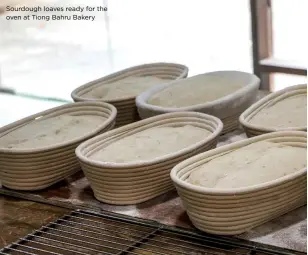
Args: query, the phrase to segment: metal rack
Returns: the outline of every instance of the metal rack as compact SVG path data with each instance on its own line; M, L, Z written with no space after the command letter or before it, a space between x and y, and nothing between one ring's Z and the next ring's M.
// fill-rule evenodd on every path
M203 254L216 255L232 254L235 255L246 255L305 254L298 252L292 251L245 241L239 239L226 237L220 237L199 232L170 227L149 221L141 220L114 214L112 215L99 212L95 212L84 210L75 210L68 214L22 238L8 246L0 250L0 254L25 254L29 255L38 254L68 255L75 254L79 255L94 254L118 255L131 254L155 254L159 255L178 254L186 254L199 255Z

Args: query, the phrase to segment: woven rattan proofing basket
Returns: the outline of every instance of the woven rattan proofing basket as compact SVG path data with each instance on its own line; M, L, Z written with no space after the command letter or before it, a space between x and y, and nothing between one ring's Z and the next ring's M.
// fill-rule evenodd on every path
M86 84L79 87L74 90L71 94L72 99L76 102L83 101L103 101L111 104L116 107L118 112L116 122L116 126L118 127L140 120L135 103L135 97L130 97L112 100L107 100L92 98L87 98L82 95L90 91L95 88L103 86L105 84L115 82L130 76L153 76L165 79L175 80L178 79L186 78L188 74L188 68L184 65L172 63L153 63L151 64L147 64L131 67L109 75Z
M80 143L94 136L109 130L114 127L116 115L116 108L110 104L98 102L80 102L82 103L67 104L38 113L25 118L8 125L0 128L0 137L39 118L40 120L65 114L77 116L82 115L100 116L106 118L99 127L90 132L72 140L57 144L50 145L43 148L27 149L14 149L2 148L0 143L0 180L3 186L13 189L20 190L37 190L45 188L63 179L81 169L75 154L75 149Z
M282 90L273 93L265 97L252 105L245 111L241 115L239 119L241 124L243 127L248 137L251 137L267 133L272 132L287 130L303 131L307 131L307 126L298 127L278 128L271 128L255 125L250 123L251 118L259 113L263 109L272 105L273 104L288 98L299 95L307 95L307 84L302 84L304 85L299 85L288 87Z
M187 107L173 108L158 106L149 104L148 101L153 95L157 94L166 88L172 86L176 86L181 83L184 83L188 80L195 77L191 77L185 80L174 81L170 83L156 86L144 92L136 98L136 103L140 117L143 119L165 113L180 111L194 111L209 114L217 117L221 119L224 125L223 133L226 133L238 128L239 124L238 119L241 113L253 103L255 102L260 82L259 78L252 74L236 71L220 71L216 72L212 72L203 74L205 79L213 75L225 78L226 86L228 86L228 81L235 80L239 83L243 84L243 87L233 93L213 101Z
M250 229L286 213L296 208L306 204L307 169L303 169L294 173L272 181L249 187L233 189L216 189L203 187L191 184L186 181L190 174L196 167L224 154L252 143L260 141L269 141L307 148L306 132L296 131L284 131L271 133L244 140L203 153L188 159L175 166L171 172L171 177L182 200L188 215L195 227L203 231L210 233L224 235L231 235L243 233Z
M189 112L179 112L154 117L121 127L93 138L81 144L76 150L76 154L80 162L83 171L90 183L96 198L101 201L112 204L136 204L150 199L164 193L173 188L172 182L169 175L172 167L181 161L198 153L209 150L216 147L218 137L223 127L221 121L217 118L206 114ZM111 143L119 140L123 138L154 127L171 126L182 126L188 124L202 128L212 132L208 137L200 137L200 142L174 153L151 160L139 162L118 163L97 161L89 158L92 153Z

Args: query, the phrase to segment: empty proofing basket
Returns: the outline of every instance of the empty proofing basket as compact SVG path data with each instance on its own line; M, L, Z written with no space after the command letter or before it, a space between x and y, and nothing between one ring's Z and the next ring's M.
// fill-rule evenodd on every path
M75 102L82 101L103 101L111 104L116 107L118 112L116 122L117 127L125 125L136 121L140 119L137 110L135 103L135 96L133 96L111 100L107 100L94 98L88 98L84 96L87 93L93 89L103 86L109 83L115 82L130 76L154 76L159 78L166 79L174 80L179 79L186 78L188 74L188 68L184 65L172 63L154 63L150 64L147 64L131 67L114 73L81 86L74 90L71 94L72 97Z
M80 162L83 171L90 183L96 198L101 201L112 204L136 204L150 199L164 193L173 188L172 182L169 175L172 167L181 161L196 154L216 147L217 139L222 129L222 122L217 118L206 114L189 112L179 112L161 115L144 120L118 128L106 133L93 138L81 144L76 150L76 154ZM114 142L142 131L155 127L161 127L165 126L170 127L183 126L190 125L205 129L210 132L209 136L201 137L198 142L181 150L164 156L149 160L143 161L137 161L124 163L106 162L91 159L90 156L97 151Z
M255 116L262 110L277 103L287 99L301 95L307 96L307 85L305 84L303 85L299 85L288 87L284 89L270 94L252 105L245 111L241 115L239 119L241 124L243 127L248 137L251 137L267 133L272 132L287 130L303 131L307 131L307 125L303 126L293 126L282 128L276 127L267 127L263 124L258 125L250 123L250 120Z
M4 136L12 131L37 120L41 120L66 114L75 116L82 115L100 116L104 118L103 122L97 127L90 132L81 135L74 139L60 143L38 148L1 148L0 142L0 180L3 186L13 189L20 190L36 190L45 188L63 179L81 169L75 154L75 149L80 143L94 136L109 130L115 125L116 111L115 107L107 103L91 102L82 102L80 103L67 104L38 113L25 118L8 125L0 128L0 137Z
M195 227L205 232L222 235L233 235L245 232L257 226L286 213L296 208L306 204L307 169L303 169L272 181L248 187L229 189L221 189L209 188L202 186L194 185L186 181L190 174L199 166L211 160L234 150L255 142L262 141L268 141L306 148L307 137L306 132L296 131L286 131L282 132L276 132L262 135L217 148L213 150L197 155L182 162L174 167L171 172L171 177L182 200L188 215Z

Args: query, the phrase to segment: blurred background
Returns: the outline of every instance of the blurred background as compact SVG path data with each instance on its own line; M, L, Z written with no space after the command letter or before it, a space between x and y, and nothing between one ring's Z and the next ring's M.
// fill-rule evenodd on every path
M275 91L291 85L306 83L307 45L306 20L307 0L179 0L54 0L0 0L0 126L4 125L33 113L71 101L70 94L73 89L85 83L111 73L134 65L160 61L181 63L190 67L189 76L217 70L230 69L256 73L262 80L262 89ZM85 6L85 2L87 6L101 6L109 8L107 12L92 12L85 15L96 15L95 21L42 21L8 20L6 16L12 16L13 12L6 12L6 6ZM13 14L24 16L30 13L20 12ZM35 13L40 16L47 13Z

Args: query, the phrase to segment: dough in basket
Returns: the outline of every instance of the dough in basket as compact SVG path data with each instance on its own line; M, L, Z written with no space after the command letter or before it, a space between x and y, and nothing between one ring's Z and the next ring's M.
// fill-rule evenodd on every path
M83 136L99 127L103 123L106 118L98 116L94 116L87 115L81 116L63 115L58 116L40 120L41 119L36 120L17 129L1 137L0 138L0 148L19 149L40 148L56 144L65 142Z
M289 146L278 143L264 141L260 141L243 147L213 159L207 163L200 166L191 173L187 180L191 184L202 186L209 188L226 189L238 188L251 186L271 181L295 172L302 169L306 168L307 152L307 148Z
M158 77L152 76L130 76L114 82L108 83L102 83L102 85L95 88L84 94L83 93L83 97L90 98L94 98L108 100L112 100L124 98L129 97L135 97L153 86L165 83L171 80L166 79L162 79Z
M307 126L307 94L301 94L295 96L289 97L285 99L281 100L274 104L264 108L255 115L250 119L249 123L252 124L264 127L273 128L301 127Z
M150 104L165 107L175 108L191 106L201 104L215 100L228 95L238 90L243 87L243 84L238 82L235 80L228 80L227 78L212 74L212 75L206 74L208 75L198 75L185 79L177 81L161 91L158 92L148 99L147 103Z
M97 160L107 162L122 163L151 160L157 158L179 151L198 142L211 134L208 130L190 125L184 125L186 126L174 127L156 127L139 132L123 138L112 143L91 155L90 158Z

